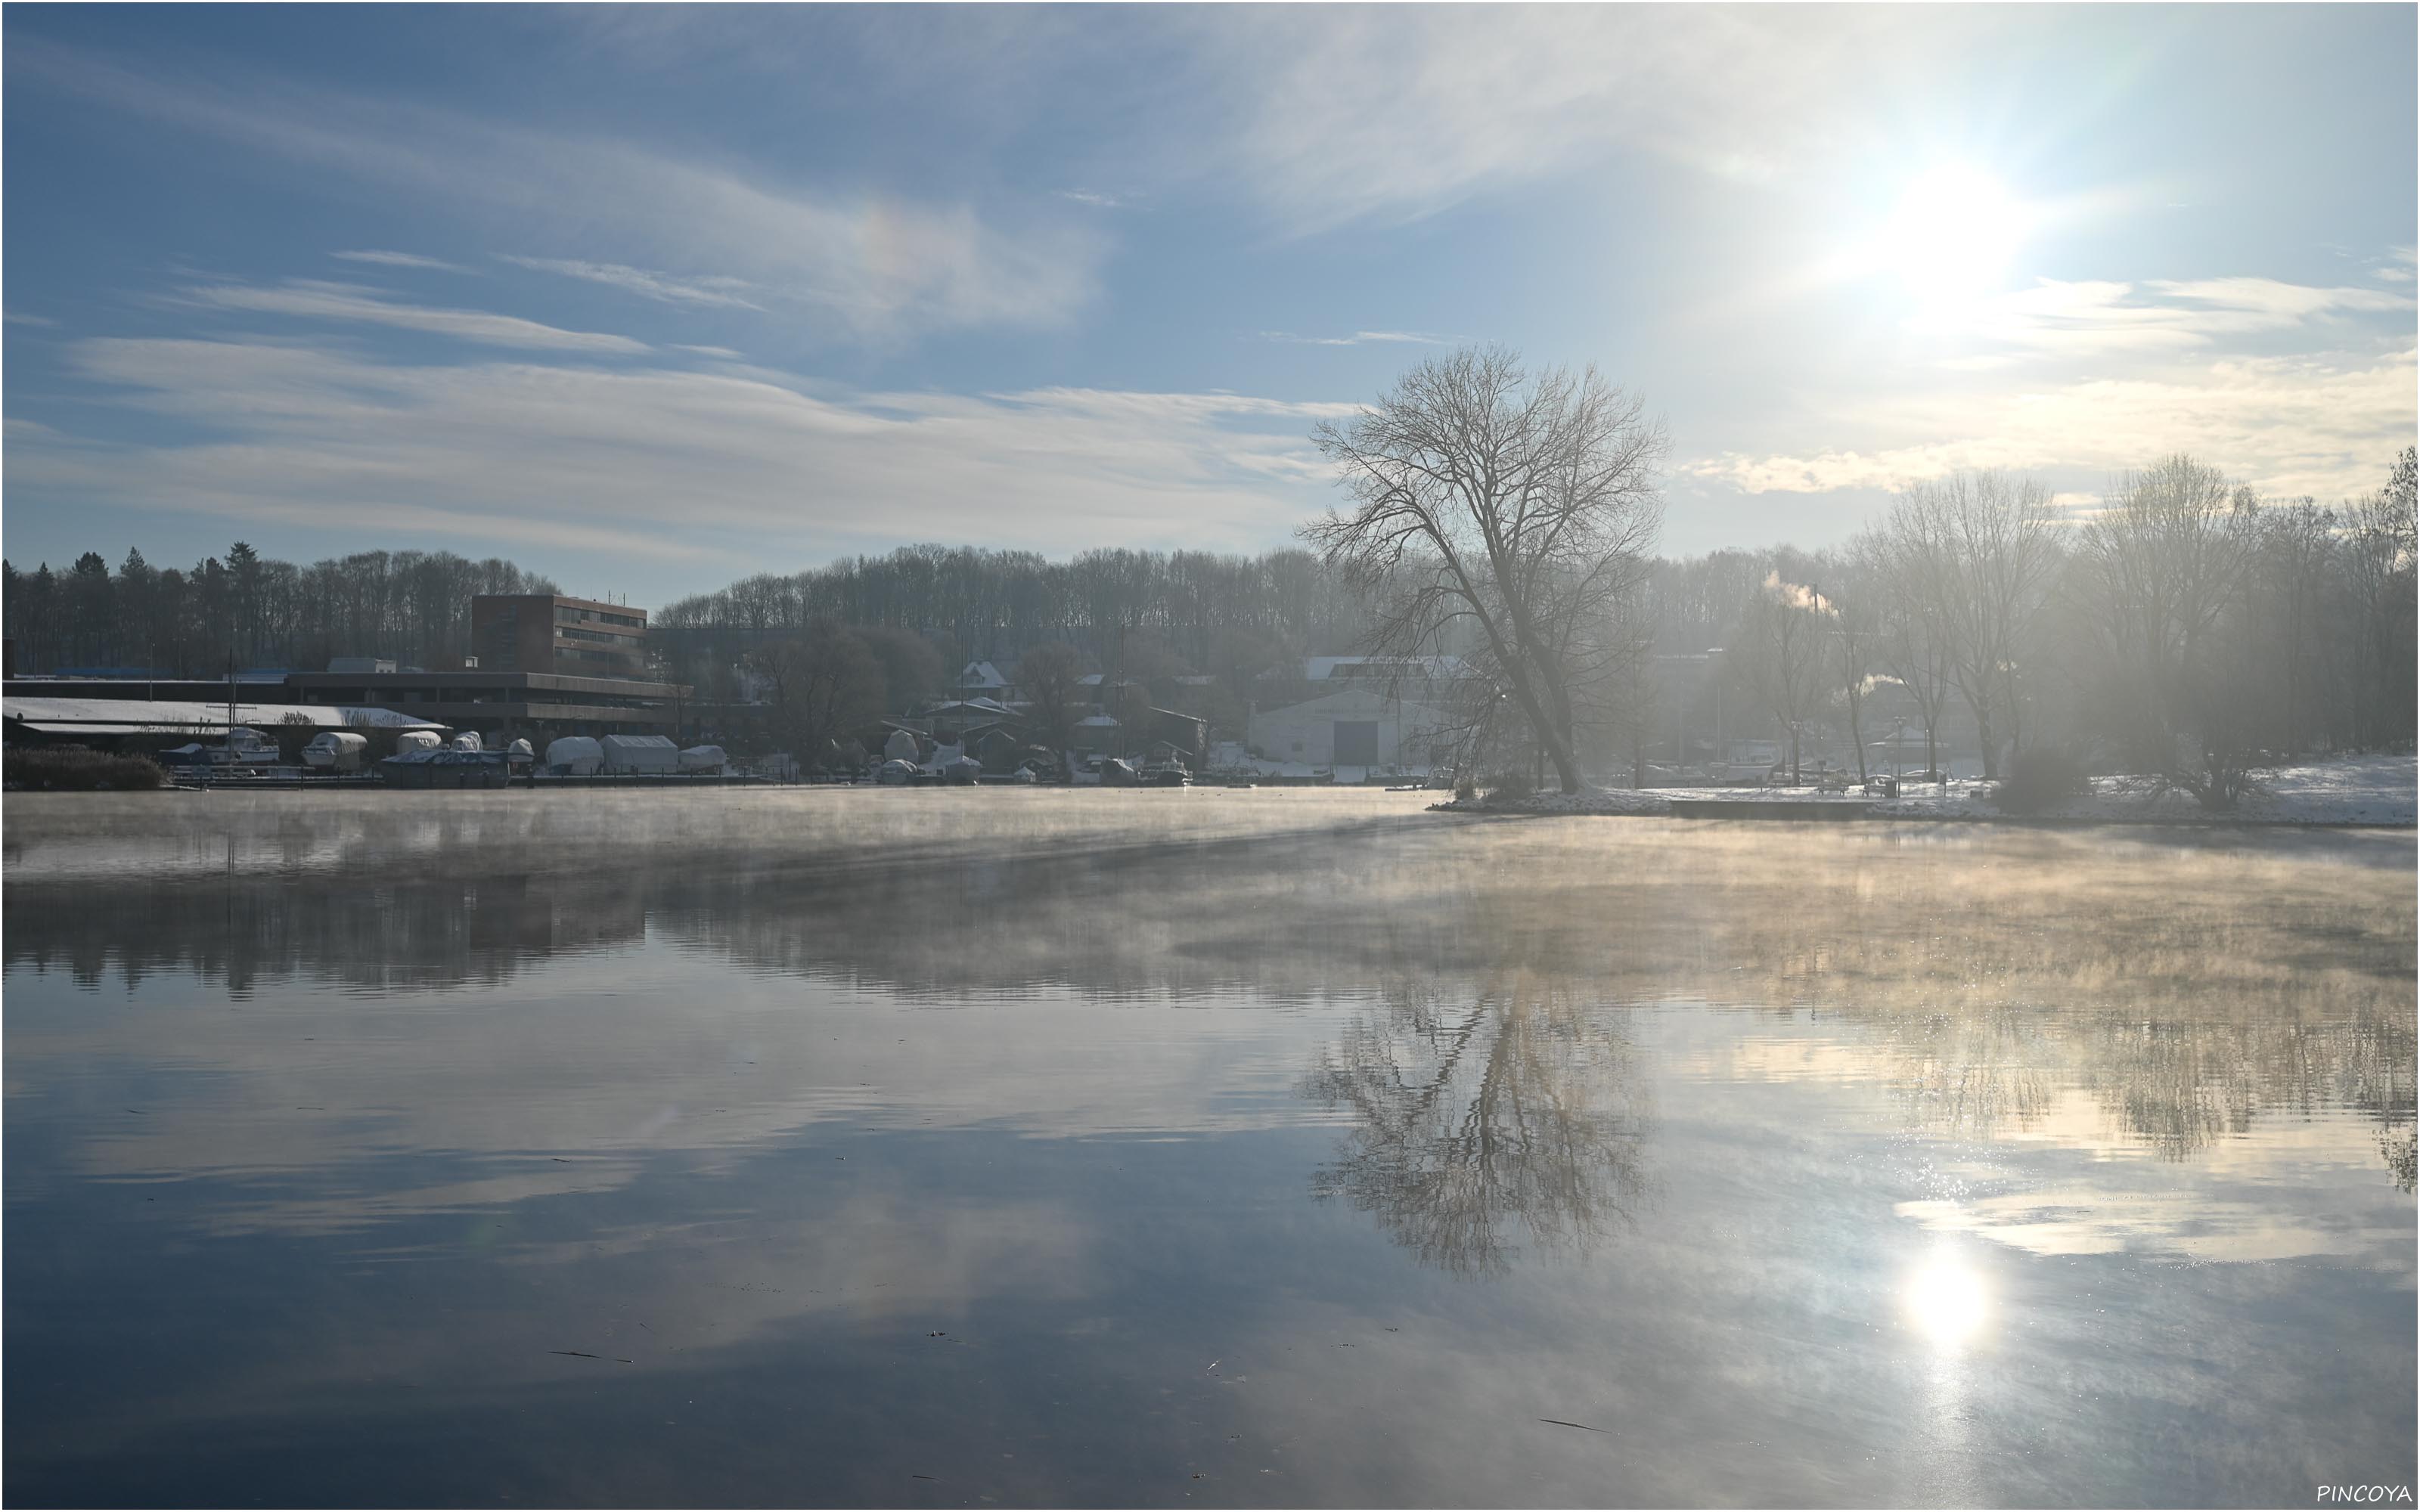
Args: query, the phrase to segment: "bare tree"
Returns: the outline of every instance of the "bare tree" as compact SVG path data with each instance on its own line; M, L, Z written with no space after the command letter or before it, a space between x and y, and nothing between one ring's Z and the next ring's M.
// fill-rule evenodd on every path
M1907 568L1902 584L1928 596L1927 613L1937 616L1951 680L1977 717L1986 779L1998 776L1999 724L2017 735L2015 686L2024 641L2043 601L2045 583L2057 556L2048 497L2038 484L1992 471L1966 471L1908 488L1891 509L1887 528Z
M1877 580L1869 560L1854 549L1827 569L1824 580L1836 585L1828 595L1818 583L1813 590L1818 602L1829 609L1828 667L1844 709L1860 782L1869 779L1863 731L1865 704L1873 684L1873 671L1879 659L1882 627L1876 597Z
M2351 622L2346 628L2351 671L2354 739L2364 747L2408 743L2413 739L2415 558L2420 558L2420 524L2415 524L2415 505L2420 505L2420 452L2407 446L2397 459L2389 485L2379 493L2347 502L2344 515L2343 572Z
M837 742L882 713L887 699L881 663L857 634L830 621L812 624L802 636L768 642L750 653L750 665L768 681L772 732L802 767L821 766Z
M2214 809L2230 808L2249 781L2246 735L2254 724L2243 684L2248 636L2240 611L2258 529L2257 506L2249 490L2232 490L2219 471L2180 455L2128 477L2114 501L2084 528L2078 546L2078 578L2104 685L2102 707L2138 762Z
M1836 615L1831 605L1807 586L1786 582L1776 569L1748 597L1730 642L1730 666L1755 697L1790 733L1792 784L1800 781L1801 730L1832 687L1830 622Z
M1854 550L1869 567L1868 578L1877 619L1876 653L1880 664L1914 702L1927 738L1927 773L1939 774L1939 731L1952 691L1950 649L1952 638L1943 604L1945 594L1925 579L1931 563L1928 554L1904 548L1907 543L1889 530L1876 528L1860 537Z
M1050 642L1029 651L1017 664L1015 679L1029 702L1028 717L1036 739L1052 751L1063 774L1068 768L1068 747L1077 703L1082 664L1074 649L1062 642Z
M1373 607L1372 650L1411 655L1434 647L1450 630L1475 629L1478 663L1509 694L1568 792L1579 790L1572 660L1589 603L1616 594L1639 569L1660 526L1661 505L1654 481L1666 437L1636 399L1589 369L1577 375L1557 368L1530 377L1511 350L1465 348L1417 366L1373 407L1342 423L1321 423L1313 439L1340 471L1352 501L1307 528L1304 535Z

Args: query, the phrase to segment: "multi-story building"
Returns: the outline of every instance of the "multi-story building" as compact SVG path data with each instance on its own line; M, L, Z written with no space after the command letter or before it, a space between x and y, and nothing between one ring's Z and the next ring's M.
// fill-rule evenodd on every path
M582 678L644 679L646 611L623 606L547 594L475 595L472 605L473 643L480 671L551 674Z
M646 615L643 609L551 594L475 595L471 603L473 665L451 671L396 670L389 665L347 657L322 673L291 673L287 682L306 702L378 702L453 726L507 737L681 733L690 690L651 675L645 651Z

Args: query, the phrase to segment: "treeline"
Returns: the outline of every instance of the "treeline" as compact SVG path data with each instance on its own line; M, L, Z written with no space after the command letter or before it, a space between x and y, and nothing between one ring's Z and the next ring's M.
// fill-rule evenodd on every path
M2006 475L1972 472L1911 488L1850 545L1824 553L1720 553L1659 571L1662 617L1683 640L1722 646L1720 673L1771 717L1776 734L1814 729L1863 749L1875 733L1869 701L1887 695L1931 736L1953 710L1971 719L1989 777L2032 754L2038 781L2055 786L2089 769L2158 775L2217 809L2231 806L2259 766L2304 755L2411 745L2415 730L2415 506L2420 459L2407 447L2381 490L2330 509L2308 499L2265 501L2202 462L2179 455L2131 475L2097 510L2075 516L2053 508L2040 486ZM1720 637L1708 640L1725 600L1735 606Z
M678 600L650 617L679 660L706 653L736 657L761 641L795 637L817 624L910 631L936 638L954 659L1012 659L1043 643L1069 642L1109 667L1151 645L1206 673L1251 661L1255 672L1285 656L1350 645L1365 628L1360 610L1314 555L1297 548L1254 556L1096 548L1061 563L1029 552L919 545L789 574L759 574L720 592Z
M446 552L369 551L304 565L261 557L248 543L236 542L224 557L209 557L190 569L151 567L139 550L131 550L115 573L98 552L86 552L62 574L44 563L30 574L0 562L0 610L22 669L45 671L67 668L138 668L178 677L205 677L225 673L229 664L319 670L334 656L383 656L433 670L451 670L471 653L471 599L478 594L556 593L554 583L502 559L473 561Z

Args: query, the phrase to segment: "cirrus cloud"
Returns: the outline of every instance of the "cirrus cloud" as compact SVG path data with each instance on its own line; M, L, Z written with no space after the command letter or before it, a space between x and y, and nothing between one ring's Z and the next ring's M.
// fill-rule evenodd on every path
M174 420L176 440L102 440L46 426L10 432L9 481L22 498L199 512L233 521L267 519L365 531L405 523L443 541L486 539L582 546L642 557L800 562L915 536L1061 551L1105 542L1244 549L1267 546L1325 498L1326 471L1305 435L1312 420L1351 409L1238 394L1055 388L982 394L855 390L710 358L706 367L534 361L390 363L330 342L96 337L69 344L69 366L115 407Z

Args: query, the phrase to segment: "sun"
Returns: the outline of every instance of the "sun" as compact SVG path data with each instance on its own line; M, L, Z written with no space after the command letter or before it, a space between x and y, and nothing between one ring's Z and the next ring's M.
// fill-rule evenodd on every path
M1877 250L1884 264L1895 270L1918 303L1930 311L1961 305L1998 289L2029 228L2031 217L2025 206L1992 175L1967 163L1944 163L1928 170L1907 184L1883 230Z

